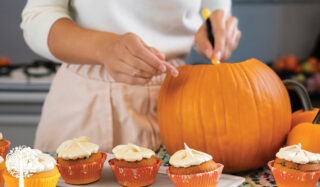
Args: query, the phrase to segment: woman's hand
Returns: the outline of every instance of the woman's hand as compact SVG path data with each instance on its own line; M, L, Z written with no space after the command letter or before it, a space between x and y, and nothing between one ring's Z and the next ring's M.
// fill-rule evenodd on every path
M48 46L52 54L57 58L67 63L76 64L103 64L111 75L116 81L132 84L144 84L151 80L152 76L158 75L162 73L169 73L175 76L179 75L177 69L165 61L165 57L160 52L153 48L148 46L137 36L135 34L129 33L121 35L109 32L103 32L80 27L71 20L66 18L58 19L52 26L48 38Z
M224 11L220 9L213 12L210 17L215 44L213 49L209 41L206 29L206 24L204 23L197 32L195 36L195 41L198 46L203 54L209 59L215 57L216 60L223 61L227 60L231 55L233 51L237 48L239 41L241 37L241 33L238 28L238 18L231 16Z
M131 84L144 84L150 81L153 76L158 75L162 73L169 73L174 76L178 76L178 70L167 62L166 63L164 55L154 48L148 46L143 42L141 38L136 35L132 33L128 33L121 35L117 35L113 37L111 42L109 37L104 43L102 39L98 49L99 53L99 61L104 64L107 70L113 78L117 81L126 83Z

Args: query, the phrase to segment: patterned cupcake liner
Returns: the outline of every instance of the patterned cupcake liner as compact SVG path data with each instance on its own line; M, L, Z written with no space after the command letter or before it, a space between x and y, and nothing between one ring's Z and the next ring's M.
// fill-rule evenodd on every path
M197 186L206 187L213 187L217 186L220 177L224 166L223 165L218 163L216 169L212 171L194 174L184 175L179 175L170 173L169 167L166 171L167 174L172 181L176 187L193 187Z
M282 187L293 187L291 186L298 187L315 187L320 177L320 170L318 171L312 172L292 171L285 171L274 167L274 161L270 161L268 164L269 167L272 172L273 175L277 184L277 186Z
M0 147L0 155L5 161L7 153L9 148L11 144L11 142L7 140L3 140L7 143L5 145Z
M157 159L157 163L155 165L151 166L142 167L134 168L129 168L119 167L114 164L114 159L110 159L112 160L109 160L109 165L110 165L117 180L120 185L127 186L135 187L136 186L145 186L149 185L153 183L157 175L159 169L162 162L160 159Z
M57 168L55 167L53 171L50 171L54 174L47 176L41 176L41 173L32 175L30 178L24 178L24 186L27 187L56 187L58 181L60 177L60 174ZM7 187L19 187L19 178L12 176L6 169L3 174L3 177L5 181Z
M58 163L57 162L57 166L59 170L64 181L69 184L86 184L94 182L100 179L104 163L107 157L106 153L101 152L102 156L100 160L91 163L75 165L69 165L71 166L66 165L62 165Z

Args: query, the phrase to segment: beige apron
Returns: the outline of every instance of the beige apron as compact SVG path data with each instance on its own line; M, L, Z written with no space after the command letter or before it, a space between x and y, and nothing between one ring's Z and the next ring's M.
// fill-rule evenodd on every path
M45 151L55 152L58 146L65 140L81 136L88 136L92 142L99 144L101 151L110 152L114 146L131 142L135 144L157 150L160 146L161 142L157 120L157 98L161 83L165 77L164 75L154 77L147 85L130 85L114 81L102 65L79 65L63 64L59 70L51 86L50 90L43 107L41 119L36 133L35 148ZM183 61L178 59L169 61L175 66L182 65Z

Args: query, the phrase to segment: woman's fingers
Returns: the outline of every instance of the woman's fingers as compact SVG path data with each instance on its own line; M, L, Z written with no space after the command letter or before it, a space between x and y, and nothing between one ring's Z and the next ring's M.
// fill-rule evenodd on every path
M178 72L175 67L169 64L165 60L165 56L158 51L154 48L147 46L137 35L130 33L126 33L128 34L121 35L115 40L111 43L113 44L109 46L108 45L106 58L102 58L102 62L103 61L108 71L115 80L118 81L130 84L144 84L151 80L152 77L163 73L170 72L173 76L177 76Z
M233 51L234 50L238 47L240 39L242 35L241 31L237 28L235 34L234 33L235 41L234 39L235 43L234 41Z
M166 64L167 74L171 74L173 77L177 77L179 73L177 69L172 65L166 62L165 66Z
M231 55L233 51L237 48L239 41L241 37L241 33L238 28L238 19L226 13L222 10L215 10L210 16L211 25L212 29L212 33L214 37L214 49L208 39L206 24L204 23L197 32L195 36L195 41L199 47L201 51L208 59L213 57L217 60L224 61L228 59Z
M145 47L140 38L135 35L136 34L134 34L130 33L126 34L124 39L130 41L126 43L126 46L130 52L132 54L136 57L139 58L145 62L156 69L157 69L164 73L165 71L166 73L166 67L162 61L155 55L149 50Z
M173 66L167 62L165 60L165 55L156 49L152 47L150 47L146 45L145 45L148 49L160 59L163 60L164 65L165 63L166 68L166 72L170 74L175 77L178 76L178 70ZM157 74L158 75L162 73L158 71Z
M147 46L145 45L152 53L156 55L159 59L164 61L166 57L165 58L165 54L162 53L156 49L152 47Z
M146 79L152 78L153 74L151 74L142 70L131 66L125 62L124 61L120 61L118 62L117 63L118 67L116 71L116 72L125 74L130 76L133 77L148 78Z
M200 29L198 31L195 36L195 42L198 46L201 52L209 59L212 57L213 53L213 49L211 44L208 38L206 28L203 24Z
M229 58L238 45L239 39L240 39L239 35L240 31L238 29L238 20L236 17L230 16L229 16L226 22L226 36L225 45L225 49L222 55L222 59L225 60Z
M124 52L122 56L119 57L119 59L123 62L127 64L127 65L132 67L132 69L136 69L142 71L146 73L151 77L157 73L157 69L144 62L144 61L130 53L128 50L127 48L127 52Z
M215 41L214 46L214 54L213 54L216 59L217 60L221 60L221 56L222 58L224 51L225 53L225 41L227 40L226 31L226 20L227 14L222 10L216 10L211 14L210 19L212 27L212 31L214 36Z

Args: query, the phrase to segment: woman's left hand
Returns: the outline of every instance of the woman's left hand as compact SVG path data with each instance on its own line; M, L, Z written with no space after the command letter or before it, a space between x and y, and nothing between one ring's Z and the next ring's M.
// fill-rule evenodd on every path
M239 41L241 37L241 33L238 28L238 19L235 17L230 15L223 10L220 9L213 12L210 16L211 23L212 27L212 31L214 36L214 49L209 41L206 29L206 23L202 24L202 25L198 31L195 36L195 42L198 46L203 54L210 59L213 57L217 60L222 61L226 61L231 55L233 51L237 48Z

